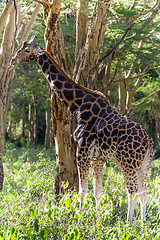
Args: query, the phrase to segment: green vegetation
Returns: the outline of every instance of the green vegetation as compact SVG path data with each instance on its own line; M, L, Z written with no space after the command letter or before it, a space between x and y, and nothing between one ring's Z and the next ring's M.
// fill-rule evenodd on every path
M140 205L136 205L132 227L126 220L128 200L124 180L119 168L113 163L106 163L103 173L103 189L105 194L98 211L96 211L91 173L89 180L89 193L86 199L84 212L79 212L78 207L79 195L74 192L64 193L58 203L54 191L54 184L56 173L55 148L45 150L43 146L38 146L36 144L44 144L48 136L50 141L49 146L53 145L53 131L47 131L47 126L51 125L50 116L50 105L47 82L36 64L32 62L27 64L22 63L16 66L16 72L10 75L10 84L2 95L2 102L6 97L7 101L5 112L7 112L6 127L6 140L13 141L6 143L3 159L4 165L4 186L0 194L0 239L60 239L64 240L71 239L103 239L118 240L129 239L160 240L160 160L152 162L147 182L148 190L147 216L143 226L140 220ZM113 55L108 58L104 57L123 37L131 22L136 16L149 10L154 5L156 1L142 1L119 0L111 2L107 20L104 43L99 56L100 63L97 69L95 84L93 88L102 92L106 95L110 102L120 113L141 124L146 131L153 139L156 147L160 142L160 93L159 89L160 75L159 61L160 57L160 34L160 22L159 7L152 12L137 18L126 36ZM77 0L73 1L63 0L60 18L64 42L64 49L66 60L72 74L79 64L75 56L76 38L76 20ZM38 43L45 48L44 36L45 30L43 12L41 8L29 38L36 33ZM31 16L32 9L23 17L23 26L16 42L18 44ZM88 22L90 27L94 6L98 1L90 0L88 11ZM21 16L32 1L19 1L18 8L22 4ZM5 1L0 1L0 15L3 10ZM5 78L1 83L3 88L9 80ZM2 43L4 31L0 34L0 43ZM3 133L0 142L0 152L2 144ZM35 150L33 145L38 147ZM16 49L20 47L16 45Z
M137 20L122 43L120 44L119 48L114 55L110 68L109 78L107 83L105 72L108 63L106 58L100 65L97 72L97 80L94 88L106 94L112 106L116 108L122 115L125 115L134 121L140 123L147 132L153 139L156 145L158 145L159 139L159 117L160 102L159 91L160 71L159 65L160 53L159 48L160 40L159 36L160 26L159 22L160 20L159 14L148 13L145 17L139 18ZM45 117L48 105L47 103L48 95L47 82L38 66L34 62L26 64L22 63L16 66L17 77L14 73L8 92L10 102L7 117L7 135L9 140L19 140L23 142L34 143L34 132L33 134L35 118L37 122L37 137L39 145L45 143L45 130L46 124ZM128 27L128 23L137 15L150 9L153 5L154 1L150 1L145 4L141 1L136 2L137 6L133 8L129 7L133 1L123 1L119 0L112 2L108 16L108 20L106 26L106 30L103 47L100 53L100 59L116 45L123 36ZM64 40L64 50L66 54L66 60L72 74L76 65L75 58L76 34L76 1L69 1L70 4L67 8L68 1L64 0L62 5L61 18L61 24ZM43 11L41 9L30 35L29 40L32 35L36 34L38 43L45 48L44 35L44 26ZM89 1L89 16L91 17L94 6L96 1ZM37 105L37 116L34 116L34 101ZM28 131L31 131L31 140L28 136ZM33 1L24 1L27 5ZM23 141L20 137L23 129ZM108 90L109 91L105 91L106 85ZM28 119L30 114L31 120Z
M118 167L112 163L107 163L103 172L103 187L105 195L100 204L100 209L96 211L93 193L93 186L91 174L89 180L89 193L86 199L85 208L83 212L79 212L78 207L78 200L79 196L74 192L64 194L57 205L54 191L54 183L56 171L55 150L51 149L46 151L41 146L36 149L32 148L22 148L16 149L15 145L10 143L6 143L4 157L4 164L5 178L4 187L0 195L0 239L66 239L126 239L152 239L156 240L160 238L160 180L159 176L160 172L160 164L159 160L152 162L147 182L148 188L148 193L147 216L143 227L141 226L140 215L140 207L138 203L135 210L133 226L126 222L127 206L127 195L124 180Z

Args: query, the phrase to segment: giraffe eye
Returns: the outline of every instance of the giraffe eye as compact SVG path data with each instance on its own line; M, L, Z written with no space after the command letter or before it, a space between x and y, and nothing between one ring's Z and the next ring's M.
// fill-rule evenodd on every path
M29 53L30 51L29 50L25 50L25 52Z

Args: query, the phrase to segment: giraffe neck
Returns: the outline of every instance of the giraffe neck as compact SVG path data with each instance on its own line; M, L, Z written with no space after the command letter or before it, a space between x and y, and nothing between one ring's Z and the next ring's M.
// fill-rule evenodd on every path
M89 104L92 102L96 101L96 98L99 98L99 94L95 92L85 88L80 85L79 85L74 82L60 69L58 65L48 52L44 50L44 54L38 56L37 60L36 60L42 71L49 84L60 100L64 102L66 106L70 109L72 113L74 113L80 109L81 107L85 105L87 110L87 104Z

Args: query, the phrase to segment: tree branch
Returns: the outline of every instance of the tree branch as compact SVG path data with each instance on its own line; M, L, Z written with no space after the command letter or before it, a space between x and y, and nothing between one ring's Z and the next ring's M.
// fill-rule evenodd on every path
M136 107L145 102L148 98L152 97L152 96L160 91L160 89L159 89L155 91L148 96L140 102L136 104L130 106L133 107L131 108Z
M25 26L25 30L22 37L20 42L20 46L22 45L23 41L27 39L29 35L34 22L36 19L36 18L41 6L42 5L38 4L37 5L34 10L29 20L29 23L28 21L26 28Z
M34 0L34 1L39 3L42 4L44 8L49 8L49 4L48 1L44 0Z
M4 9L3 10L3 11L0 17L0 34L3 29L6 23L7 18L9 13L11 10L13 6L13 4L12 0L8 1L7 2Z
M35 105L37 106L37 103L31 100L25 93L20 82L17 74L16 69L14 69L15 74L16 78L17 81L22 93L23 93L23 97L24 96L31 102Z
M34 3L30 4L22 14L22 18L29 12L30 8L34 6L36 3L32 2Z
M146 11L147 12L142 12L136 16L128 23L129 25L134 23L138 18L145 15L154 10L156 10L156 6L157 8L160 0L156 0L156 2L153 7Z
M146 72L144 73L139 74L134 77L129 77L116 80L113 81L113 83L121 82L124 81L133 80L137 78L142 77L146 74Z
M156 73L157 71L158 76L160 76L160 72L159 71L155 69Z
M131 29L134 24L133 22L127 29L122 37L116 45L108 52L100 59L97 65L99 66L104 60L105 59L111 54L116 52L116 51L119 46L123 41Z
M129 26L126 30L122 37L115 46L102 57L99 61L97 65L98 66L100 65L103 60L104 62L104 58L105 60L110 54L115 53L120 44L121 44L126 37L129 32L136 23L135 22L138 18L145 15L154 10L156 10L156 7L158 7L159 3L160 0L156 0L156 2L154 6L145 12L142 12L133 18L127 25L129 25Z
M14 49L15 51L16 42L17 28L17 14L18 16L17 11L17 7L16 0L13 0L13 2L15 13L15 26L14 39Z

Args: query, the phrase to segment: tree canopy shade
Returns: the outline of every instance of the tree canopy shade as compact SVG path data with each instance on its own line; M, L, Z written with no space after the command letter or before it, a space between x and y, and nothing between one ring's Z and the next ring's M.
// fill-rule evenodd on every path
M117 19L115 23L112 17L113 28L107 27L109 31L108 40L111 40L110 36L116 37L118 31L120 35L124 28L128 23L133 22L133 25L124 41L122 43L117 50L111 63L110 73L106 86L113 84L116 82L119 83L119 109L123 114L130 111L131 106L137 91L137 88L141 85L147 74L150 68L160 68L157 64L158 60L158 56L159 50L158 45L159 41L158 34L159 28L159 24L157 24L159 20L158 13L159 5L157 5L155 9L151 8L144 12L139 13L140 18L137 18L135 22L129 19L130 17L126 19L122 19L121 16L123 14L122 11L129 16L134 19L136 18L135 15L137 11L137 8L131 10L127 8L119 8L116 3L116 7L115 5ZM114 28L114 24L118 25L117 24L117 20L120 29ZM111 13L114 14L114 12Z

